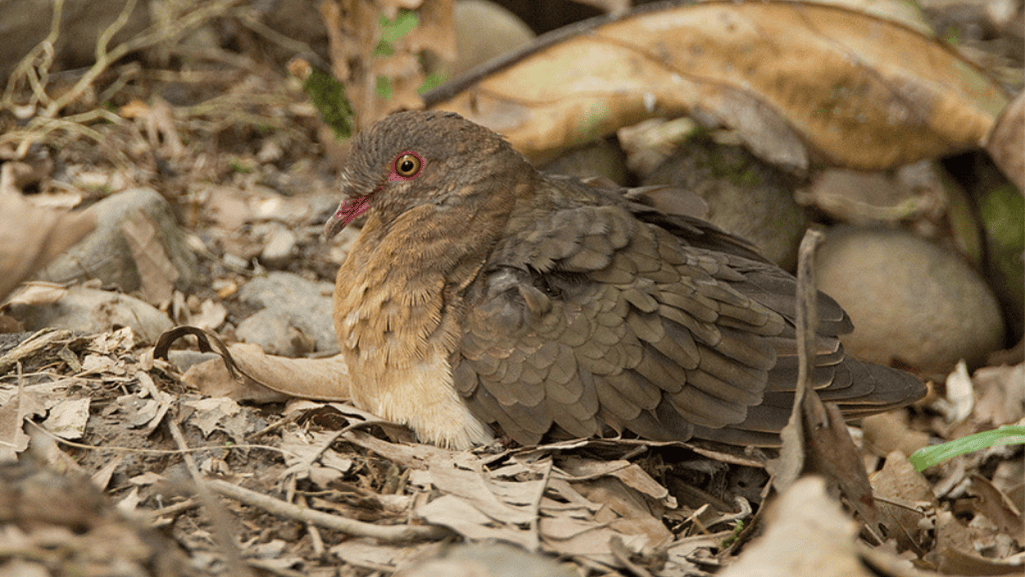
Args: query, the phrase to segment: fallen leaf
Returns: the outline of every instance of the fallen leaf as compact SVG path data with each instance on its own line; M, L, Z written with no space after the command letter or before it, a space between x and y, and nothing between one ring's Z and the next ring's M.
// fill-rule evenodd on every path
M869 577L874 574L862 565L854 544L859 526L845 515L837 502L828 497L824 480L817 477L806 477L799 480L783 493L767 517L765 534L745 549L745 554L718 575L725 577Z
M976 509L993 522L994 522L1002 533L1009 536L1020 544L1025 544L1025 524L1021 513L1010 499L998 489L987 479L977 474L972 474L969 492L977 497Z
M1020 193L1025 194L1025 92L1021 92L1005 108L996 121L991 131L986 137L985 148L996 164L1002 171L1017 187Z
M939 551L940 560L937 569L940 574L948 575L997 576L1003 575L1012 576L1020 576L1025 569L1025 561L1019 555L1017 559L1006 561L986 558L956 549L947 548Z
M506 136L514 146L533 160L542 160L556 150L584 142L651 117L687 114L707 124L724 124L735 129L755 154L775 164L803 171L815 157L835 165L865 170L888 168L977 146L990 130L1008 100L1001 88L947 45L900 24L846 8L806 3L716 1L637 9L623 16L592 20L587 24L545 35L521 51L493 62L478 74L424 94L426 108L455 111Z
M365 567L386 568L390 572L395 570L398 566L431 556L437 555L442 545L438 543L388 544L378 542L372 539L361 538L348 540L330 547L330 553L343 561L356 567Z
M877 506L887 530L887 537L896 537L901 550L912 548L920 553L925 542L927 528L920 522L925 518L926 512L936 509L936 503L930 483L911 465L906 456L898 451L894 451L887 456L883 469L875 474L871 479L874 492L877 499Z
M1012 366L985 367L976 371L973 376L973 382L979 397L975 404L974 419L979 423L985 425L983 429L1020 422L1025 416L1025 363Z
M281 395L317 400L348 400L348 368L341 355L319 359L289 358L266 354L259 346L242 343L227 345L213 332L190 326L181 326L167 331L160 336L154 348L154 358L167 360L167 354L174 341L186 335L197 336L202 352L217 352L221 357L231 380L218 379L224 389L219 392L237 399L250 398L271 398L282 399ZM189 369L212 371L208 361ZM266 389L278 393L278 396L268 394Z
M203 399L182 401L182 407L195 411L186 420L191 424L199 428L204 437L208 437L213 431L223 427L222 420L238 414L241 408L235 401L225 398L205 398Z
M89 234L95 228L95 217L88 211L74 213L36 208L27 202L18 191L5 184L12 179L7 174L9 165L5 164L0 168L0 302L18 285L56 256Z
M163 244L158 237L157 228L150 217L143 210L138 210L121 224L121 230L132 254L141 283L140 289L143 299L153 305L170 300L174 287L174 283L182 276L168 257Z
M78 399L64 399L50 408L47 418L43 423L43 427L58 437L69 440L74 440L82 438L89 415L90 399L86 397Z

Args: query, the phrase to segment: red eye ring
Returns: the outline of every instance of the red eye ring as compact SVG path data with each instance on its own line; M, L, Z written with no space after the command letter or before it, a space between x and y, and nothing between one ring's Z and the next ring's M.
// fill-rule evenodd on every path
M416 155L412 153L404 153L396 158L393 165L395 172L399 177L406 178L411 178L417 175L420 171L422 167L422 160Z

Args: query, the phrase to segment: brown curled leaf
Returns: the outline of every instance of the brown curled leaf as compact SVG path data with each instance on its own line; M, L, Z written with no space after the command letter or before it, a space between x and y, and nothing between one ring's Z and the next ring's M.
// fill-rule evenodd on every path
M455 111L506 136L518 150L537 161L552 151L601 136L653 116L690 115L707 123L734 127L753 152L771 162L801 171L814 160L861 170L883 169L978 146L1008 100L1000 87L943 42L895 22L843 7L797 2L712 2L638 9L621 16L598 19L539 38L535 43L470 75L424 95L427 108Z

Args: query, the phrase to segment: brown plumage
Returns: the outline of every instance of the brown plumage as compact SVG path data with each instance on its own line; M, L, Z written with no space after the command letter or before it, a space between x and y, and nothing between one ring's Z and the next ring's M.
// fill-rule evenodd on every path
M425 441L460 449L491 440L493 424L520 443L535 443L550 432L586 437L624 429L654 440L708 439L737 444L775 446L789 415L797 372L793 276L760 257L750 244L703 221L682 215L661 213L617 187L539 174L499 136L452 113L409 112L393 115L357 136L342 180L347 199L326 227L331 236L363 211L369 217L338 274L334 298L334 323L352 377L351 392L356 404L386 419L408 425ZM820 295L815 384L823 400L837 402L848 417L872 414L910 403L924 395L924 386L910 374L846 358L837 336L852 329L848 315L827 295Z

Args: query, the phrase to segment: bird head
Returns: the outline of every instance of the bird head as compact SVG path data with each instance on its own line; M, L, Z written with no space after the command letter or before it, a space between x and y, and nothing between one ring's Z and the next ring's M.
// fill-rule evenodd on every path
M412 111L394 114L380 121L354 139L351 153L340 179L343 191L347 197L326 224L325 235L330 238L363 213L373 209L385 223L396 218L409 209L425 204L455 205L481 192L481 188L470 185L496 175L496 169L532 170L524 159L509 146L500 136L453 113Z

